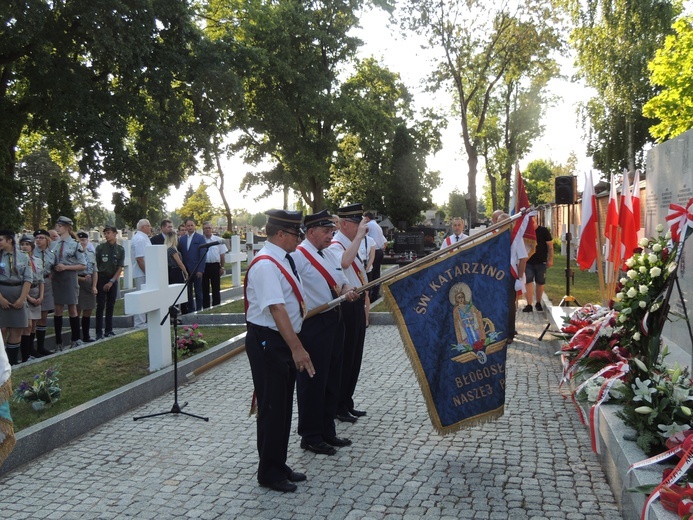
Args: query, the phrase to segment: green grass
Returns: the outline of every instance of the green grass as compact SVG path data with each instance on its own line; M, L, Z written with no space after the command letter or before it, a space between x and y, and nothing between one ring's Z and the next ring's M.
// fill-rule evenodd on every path
M29 403L9 401L15 430L19 431L70 409L148 375L147 332L143 330L102 342L27 366L14 366L12 376L13 388L17 388L22 380L31 381L35 375L50 367L58 368L59 374L59 383L62 391L61 398L52 406L40 412L33 411ZM204 338L208 343L208 349L245 331L245 327L200 326Z
M198 314L211 314L234 313L245 313L244 300L242 299L229 302L222 305L217 306L212 309L206 309Z
M571 262L571 268L574 274L574 282L572 278L570 284L570 295L575 297L580 304L584 305L588 303L601 303L598 275L587 271L581 271L579 267L575 262ZM566 265L566 256L555 255L554 260L554 265L547 270L545 290L546 294L554 305L558 305L565 294L566 296L566 277L565 273Z

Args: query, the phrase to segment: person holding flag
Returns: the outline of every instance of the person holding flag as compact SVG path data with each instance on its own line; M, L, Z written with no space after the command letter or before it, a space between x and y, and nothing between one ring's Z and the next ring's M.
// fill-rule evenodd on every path
M317 454L334 455L337 448L352 445L349 439L337 437L335 427L340 381L344 329L338 305L304 320L299 339L310 356L315 370L315 376L311 378L308 374L300 372L297 377L298 433L301 437L301 448ZM335 225L327 209L304 217L306 238L291 255L294 260L305 291L307 308L315 309L343 295L347 301L357 301L360 297L349 284L337 258L329 249Z
M355 301L342 303L341 307L345 330L343 346L343 357L338 407L336 416L340 421L354 423L360 417L365 416L366 412L355 409L353 398L361 367L365 337L366 321L366 309L364 297L360 297ZM363 218L362 203L355 203L338 209L339 230L333 237L329 250L339 258L342 269L350 285L359 287L368 283L363 260L358 254L360 243L368 233L368 223Z
M258 408L257 425L257 445L259 460L257 479L260 485L281 492L294 492L297 488L295 483L306 480L306 475L292 470L286 463L291 424L294 388L297 372L313 377L315 372L311 359L298 337L305 312L305 295L293 260L289 254L294 251L300 242L302 213L298 211L269 210L266 231L268 240L248 268L244 285L245 291L247 332L246 339L246 351L250 365Z

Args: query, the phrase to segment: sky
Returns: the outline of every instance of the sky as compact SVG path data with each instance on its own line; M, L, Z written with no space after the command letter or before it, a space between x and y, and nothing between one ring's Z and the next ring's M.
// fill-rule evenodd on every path
M442 94L433 95L424 91L421 81L431 69L430 51L421 49L420 41L415 38L402 38L397 27L389 27L386 13L378 10L367 13L361 20L362 28L356 33L364 42L360 55L364 57L373 56L391 70L398 73L412 95L417 108L431 105L447 109L451 102L449 96ZM576 113L579 103L589 98L589 90L582 86L569 80L573 73L572 59L567 57L560 60L563 78L553 79L550 84L551 93L559 97L555 105L548 109L543 120L545 131L542 137L536 141L529 155L520 162L521 169L534 159L550 159L557 163L565 163L572 151L578 158L578 172L584 172L591 167L591 159L586 156L586 147ZM441 205L447 203L450 192L456 189L460 192L467 192L467 167L458 122L450 117L448 127L442 131L443 139L443 149L428 161L429 169L441 171L441 186L433 192L434 203ZM241 194L238 186L249 167L239 159L227 161L225 168L227 175L227 197L233 208L244 208L254 213L283 205L282 193L255 201L264 189L258 188ZM167 211L171 211L181 206L188 184L196 188L203 179L199 175L190 179L178 190L174 189L166 200ZM208 192L213 203L221 206L221 196L212 187ZM484 174L480 171L477 180L477 197L481 197ZM111 190L102 189L109 199ZM111 208L110 200L103 200L104 204Z

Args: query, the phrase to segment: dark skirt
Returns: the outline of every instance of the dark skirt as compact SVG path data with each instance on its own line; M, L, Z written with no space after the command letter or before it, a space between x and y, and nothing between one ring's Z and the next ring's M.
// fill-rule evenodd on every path
M54 302L52 286L52 282L50 278L44 278L44 296L41 307L41 311L53 311L54 307Z
M82 279L78 279L79 287L78 306L78 310L93 310L96 306L96 296L92 292L92 281L87 282L86 280Z
M39 320L41 317L41 305L37 306L33 305L27 301L27 306L30 320ZM30 289L29 295L33 298L38 298L40 294L40 288L37 286Z
M79 289L77 273L76 271L65 271L59 272L55 271L52 275L52 280L54 304L59 305L69 305L78 303L78 299Z
M11 308L5 309L0 308L0 327L19 328L24 328L28 327L29 321L29 312L26 303L22 308L18 309ZM0 285L0 292L10 303L14 303L22 293L22 286L8 286Z
M168 278L169 284L186 283L183 275L183 271L178 267L170 267L169 265L168 272Z

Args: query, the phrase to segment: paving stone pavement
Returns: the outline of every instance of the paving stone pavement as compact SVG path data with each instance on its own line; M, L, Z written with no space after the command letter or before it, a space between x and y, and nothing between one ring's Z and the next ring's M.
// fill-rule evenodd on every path
M595 453L590 450L589 437L570 404L557 393L560 367L554 342L536 340L546 322L546 314L518 312L518 336L508 351L506 413L500 420L445 436L438 435L430 424L424 402L395 326L373 326L368 329L363 369L357 392L357 407L368 411L368 416L349 426L338 422L338 434L353 439L353 446L339 449L337 456L318 456L300 449L294 416L288 463L309 476L295 494L281 494L258 487L256 480L255 419L248 416L252 388L249 366L244 354L201 375L197 381L181 388L179 399L190 403L183 411L210 417L209 423L182 415L170 415L133 422L133 417L172 409L173 393L155 400L34 461L0 480L0 519L220 518L335 519L597 519L621 518Z

